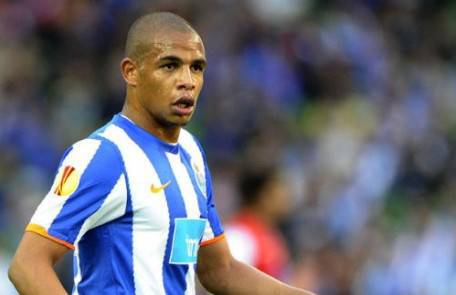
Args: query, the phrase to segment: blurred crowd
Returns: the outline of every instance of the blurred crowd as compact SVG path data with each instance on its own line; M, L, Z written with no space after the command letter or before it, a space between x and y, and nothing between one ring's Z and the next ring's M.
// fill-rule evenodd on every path
M456 294L456 2L448 0L345 0L327 1L305 0L201 0L197 1L69 0L0 0L0 272L0 294L14 294L6 278L6 268L28 221L37 205L50 188L60 156L66 147L89 134L121 110L125 88L118 68L128 27L137 16L156 10L166 10L178 13L192 23L204 40L209 64L197 112L188 128L201 139L211 166L218 210L227 223L241 205L238 182L246 165L264 167L273 165L279 168L289 191L287 213L277 223L290 255L285 280L321 294ZM61 267L61 276L71 289L71 267Z

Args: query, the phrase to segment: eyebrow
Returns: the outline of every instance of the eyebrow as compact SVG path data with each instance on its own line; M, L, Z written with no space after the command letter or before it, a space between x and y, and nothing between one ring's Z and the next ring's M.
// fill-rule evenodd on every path
M171 55L169 56L165 56L158 59L158 62L172 62L181 63L183 62L182 59L176 56ZM199 58L192 61L191 64L198 64L206 67L207 63L206 59L202 58Z

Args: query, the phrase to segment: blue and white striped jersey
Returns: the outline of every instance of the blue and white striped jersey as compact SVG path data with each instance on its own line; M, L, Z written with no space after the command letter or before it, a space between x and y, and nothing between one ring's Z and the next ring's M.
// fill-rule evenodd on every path
M73 294L194 294L195 265L199 246L211 243L223 237L223 230L213 201L211 179L202 149L194 137L183 128L180 133L178 143L174 145L163 142L121 115L115 115L113 120L86 139L78 142L66 151L61 162L54 185L38 207L26 230L39 233L74 250L74 285Z

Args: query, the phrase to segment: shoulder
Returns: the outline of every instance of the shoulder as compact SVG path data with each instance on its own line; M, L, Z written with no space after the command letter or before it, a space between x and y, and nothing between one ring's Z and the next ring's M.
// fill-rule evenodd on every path
M205 154L201 145L195 136L194 136L188 131L182 128L179 138L179 143L185 151L190 156L192 164L192 168L198 173L200 179L205 179L209 176L207 171L208 167L206 158ZM205 180L204 183L208 180Z
M116 146L110 141L102 137L90 137L76 142L68 148L65 152L65 158L72 157L79 159L77 160L82 160L91 161L95 159L95 155L98 160L114 160L118 158L118 150Z
M112 128L114 124L109 122L95 131L87 137L72 144L64 153L61 161L80 161L89 163L90 162L100 162L111 163L113 164L120 159L119 151L116 145L110 139L103 135L107 130Z
M96 178L111 177L109 176L117 177L123 169L123 167L117 147L110 141L101 137L94 136L79 141L75 143L66 150L62 158L60 165L61 170L69 167L78 171L81 175L91 173L89 174Z
M195 157L201 158L201 161L205 160L205 156L204 151L198 139L187 130L183 128L182 128L180 132L179 139L179 144L193 157L197 156Z

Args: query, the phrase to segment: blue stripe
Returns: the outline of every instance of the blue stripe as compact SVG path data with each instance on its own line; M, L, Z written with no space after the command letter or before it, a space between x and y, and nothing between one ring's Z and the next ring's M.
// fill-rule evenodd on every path
M113 260L119 257L113 257L112 244L112 232L111 228L112 223L108 223L90 230L82 237L78 245L79 249L80 267L82 280L77 287L79 294L116 294L120 284L114 275L112 266Z
M118 257L113 264L114 271L118 276L120 278L125 278L122 285L124 290L128 290L130 294L135 294L134 274L133 261L133 217L132 200L128 175L126 175L127 197L126 212L121 221L116 223L117 228L116 228L113 239L114 237L123 243L116 243L116 246L114 250L114 257ZM121 258L125 258L122 261Z
M82 281L77 285L79 294L117 294L125 292L127 294L135 294L134 278L133 274L132 237L132 220L131 199L127 198L127 213L121 218L88 231L81 240L79 244L80 265Z
M212 187L212 183L210 173L206 166L205 172L206 176L207 196L207 209L208 219L212 230L214 235L214 237L221 235L224 231L217 211L215 205L213 198Z
M127 120L118 115L115 123L127 132L127 133L141 148L145 153L157 172L161 183L165 183L171 181L169 186L165 189L165 193L168 207L170 224L162 269L163 273L163 282L166 294L184 294L186 289L186 277L189 267L188 265L178 265L169 263L171 251L173 234L175 227L175 218L180 218L187 217L183 198L175 176L166 155L166 152L176 153L178 150L176 146L165 143Z

